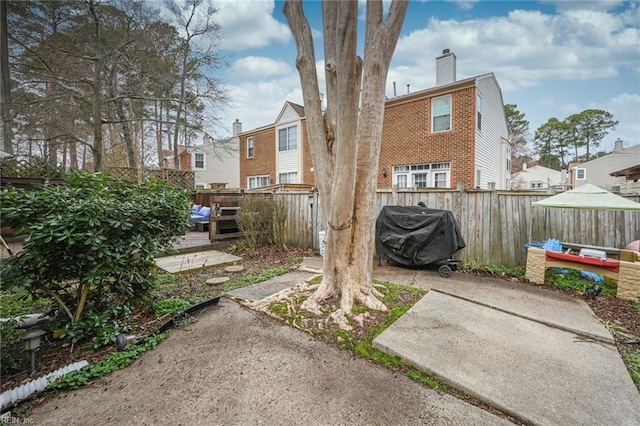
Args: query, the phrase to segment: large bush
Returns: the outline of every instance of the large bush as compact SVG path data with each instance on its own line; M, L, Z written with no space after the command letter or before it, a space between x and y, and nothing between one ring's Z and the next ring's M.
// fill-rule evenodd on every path
M189 202L186 194L172 189L160 180L141 184L128 182L106 175L75 172L67 176L68 185L44 185L33 191L17 190L11 187L0 194L0 220L4 226L11 226L15 233L25 236L23 250L2 265L2 289L6 291L27 290L34 295L41 295L54 299L72 324L81 321L85 310L102 313L111 304L138 302L148 295L153 284L154 256L171 245L175 238L185 232L189 219Z

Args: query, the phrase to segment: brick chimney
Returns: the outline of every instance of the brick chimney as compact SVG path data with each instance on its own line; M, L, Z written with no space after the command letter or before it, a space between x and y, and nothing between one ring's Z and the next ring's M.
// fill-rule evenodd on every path
M447 84L454 83L456 80L456 58L455 54L451 53L449 49L443 49L442 56L436 57L436 86L446 85Z
M623 150L623 140L622 140L619 138L615 141L614 146L614 152L619 152Z
M242 124L237 118L233 124L233 136L236 137L242 132Z

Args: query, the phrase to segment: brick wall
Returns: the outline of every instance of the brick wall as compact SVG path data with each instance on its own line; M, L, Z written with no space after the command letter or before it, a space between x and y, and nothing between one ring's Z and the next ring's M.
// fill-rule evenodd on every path
M247 134L240 135L240 188L247 188L247 177L258 175L270 175L270 183L276 183L277 176L275 174L276 165L275 138L275 128L272 126ZM254 158L247 158L247 137L254 137Z
M308 137L306 119L303 119L300 124L302 128L302 144L303 149L302 158L302 181L299 183L310 184L315 185L316 181L315 177L315 173L311 171L313 165Z
M431 98L422 98L386 107L384 120L379 169L377 184L382 188L392 186L392 171L394 165L403 165L440 162L451 162L451 187L455 188L456 184L461 182L467 187L474 187L475 89L471 87L455 91L452 95L452 130L436 133L431 133ZM382 173L383 169L388 172L385 178Z
M466 188L473 188L475 183L475 86L457 88L452 94L452 129L448 132L431 133L431 97L410 99L403 102L389 102L386 107L383 128L382 142L377 184L379 188L390 188L392 184L393 166L439 162L451 162L451 187L455 188L458 183L463 183ZM240 135L240 187L247 187L247 176L260 175L270 175L271 183L276 183L275 127L270 126ZM300 122L302 129L302 184L315 184L315 173L311 172L312 162L308 139L306 120ZM254 159L246 159L246 141L249 136L254 137ZM436 96L441 96L448 93L439 92ZM387 177L383 176L382 170L387 171Z

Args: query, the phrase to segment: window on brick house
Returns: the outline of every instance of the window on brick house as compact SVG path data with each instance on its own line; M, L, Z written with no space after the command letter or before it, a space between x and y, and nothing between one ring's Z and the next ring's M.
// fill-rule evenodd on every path
M251 137L247 139L247 158L253 158L254 156L254 139Z
M279 178L278 176L279 183L298 183L297 181L297 177L298 173L296 172L287 172L283 173L279 173Z
M402 165L393 167L393 184L399 188L416 187L450 187L450 162L444 163L417 164L413 165Z
M478 95L477 93L476 111L477 109L477 129L481 131L482 117L482 98L479 93Z
M267 175L264 175L260 176L249 176L248 179L248 188L251 189L266 186L270 185L269 184L269 176Z
M432 100L431 105L432 129L432 133L451 130L451 95L433 99Z

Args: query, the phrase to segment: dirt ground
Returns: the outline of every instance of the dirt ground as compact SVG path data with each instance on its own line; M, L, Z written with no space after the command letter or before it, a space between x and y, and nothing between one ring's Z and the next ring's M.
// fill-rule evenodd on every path
M23 405L15 412L39 423L84 424L122 423L161 424L259 424L498 424L506 421L467 403L414 382L402 375L363 360L265 316L248 310L229 300L222 299L219 305L199 313L197 323L173 331L170 338L129 367L98 380L81 390L48 394L32 403ZM622 330L631 335L640 336L640 315L632 303L609 296L600 296L588 302L596 315L614 331ZM304 253L270 250L258 256L245 258L245 267L258 271L266 266L283 265ZM221 273L213 268L199 273L198 280ZM546 285L544 286L577 298L581 295ZM628 349L640 351L639 345L629 345ZM472 280L474 274L459 274Z
M337 424L402 425L429 424L449 425L470 424L509 424L504 420L451 396L435 391L391 371L311 338L306 334L243 307L232 301L223 298L218 306L209 308L198 315L198 322L174 331L167 340L126 369L118 371L82 389L55 395L24 414L38 424L128 424L157 425L214 424L237 425L260 424Z

